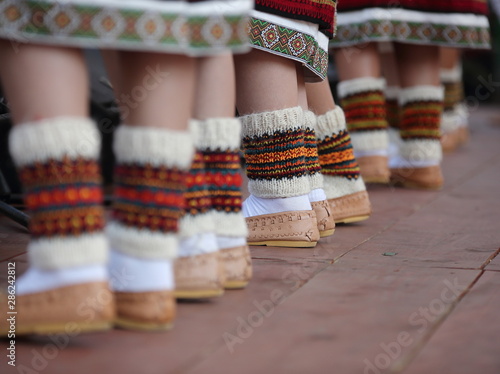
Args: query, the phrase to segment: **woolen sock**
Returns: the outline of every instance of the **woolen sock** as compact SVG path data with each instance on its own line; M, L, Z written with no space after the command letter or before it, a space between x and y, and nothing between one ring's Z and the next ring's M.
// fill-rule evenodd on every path
M246 239L248 232L247 226L242 211L242 193L241 189L242 183L241 168L239 152L241 141L241 121L236 118L213 118L202 121L194 121L193 126L197 148L202 152L207 178L207 184L210 200L210 215L213 221L218 249L234 248L246 244Z
M337 88L346 119L348 130L350 134L355 154L356 157L373 156L371 155L382 156L387 155L388 143L388 136L387 131L388 125L386 117L386 104L384 95L385 83L385 79L370 77L364 77L340 82Z
M400 104L402 109L400 135L402 140L399 150L399 156L390 160L390 168L411 167L425 167L439 165L442 158L442 154L440 142L440 124L442 112L443 100L443 89L439 86L417 86L401 89Z
M367 190L360 174L359 167L354 154L349 133L347 130L345 117L342 108L338 107L318 117L316 129L316 135L318 143L318 150L320 163L324 180L324 189L327 199L331 199Z
M286 211L305 210L311 210L308 194L311 190L306 165L306 151L304 141L304 114L302 108L295 107L276 111L252 114L241 117L243 142L247 176L249 180L248 188L251 195L243 204L245 216L268 214ZM287 203L282 199L292 198Z
M116 157L114 201L112 208L112 222L108 225L107 232L112 250L120 255L112 257L110 264L110 273L124 271L135 275L144 264L150 273L142 273L144 278L150 278L142 280L140 286L129 284L119 288L120 291L140 292L172 289L173 283L172 262L178 251L178 239L177 234L179 221L185 206L186 178L193 159L193 145L190 133L156 128L121 125L115 133L114 148ZM164 276L164 283L160 285L155 281Z
M29 226L31 237L28 247L30 267L25 277L18 277L16 291L20 295L80 283L106 280L105 265L108 254L108 246L103 232L104 224L101 179L98 157L100 150L100 136L95 125L90 119L77 117L58 117L14 126L10 134L9 147L24 189L26 205L29 211L31 220Z

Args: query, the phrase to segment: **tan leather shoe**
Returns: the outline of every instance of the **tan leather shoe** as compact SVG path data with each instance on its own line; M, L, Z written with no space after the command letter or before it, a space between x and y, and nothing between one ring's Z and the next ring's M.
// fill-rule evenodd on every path
M336 223L350 223L362 221L368 219L371 214L371 204L369 200L368 193L365 191L360 191L355 193L328 200L333 213L333 217Z
M327 200L322 200L324 201L312 202L311 201L311 205L316 215L316 216L320 237L327 237L333 235L335 230L335 222L332 213L331 208Z
M444 181L441 170L441 168L438 164L437 166L424 167L420 168L403 168L391 169L391 182L397 185L409 188L424 189L440 189L443 185Z
M6 336L14 327L16 336L31 334L56 334L63 333L71 336L83 332L109 330L112 326L115 316L115 302L113 294L109 289L107 282L92 282L62 287L42 292L15 296L15 304L8 303L8 298L6 294L0 294L0 309L2 316L0 320L0 336ZM10 304L16 309L9 309ZM14 314L7 314L10 312L17 312ZM15 325L10 323L15 321Z
M225 269L220 257L220 251L211 253L186 257L180 257L175 260L174 267L176 289L174 294L176 298L189 299L201 299L221 296L224 293Z
M388 158L385 156L365 156L357 158L358 163L360 168L360 173L365 183L389 184L390 179L390 171L388 165Z
M220 251L222 261L225 271L225 280L223 285L225 289L240 289L246 287L252 276L252 264L249 249L247 245L232 248L224 249Z
M314 247L317 243L320 237L317 225L316 215L314 211L291 211L279 213L262 215L246 218L249 234L247 241L249 245L260 245L284 247Z
M175 299L172 291L164 291L136 292L115 292L117 315L115 321L115 325L122 328L136 330L157 331L168 330L172 328L175 317L176 311Z

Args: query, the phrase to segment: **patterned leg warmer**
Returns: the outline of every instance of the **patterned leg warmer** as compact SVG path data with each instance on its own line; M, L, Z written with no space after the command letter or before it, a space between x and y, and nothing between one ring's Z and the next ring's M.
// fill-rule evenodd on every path
M388 124L386 118L386 104L384 95L385 79L366 77L340 82L338 86L338 90L345 113L348 129L351 135L354 151L360 167L360 171L366 183L388 183L390 174L387 163L388 147Z
M321 166L319 161L318 148L315 131L317 119L315 114L309 110L304 113L305 122L304 133L304 139L306 154L306 165L311 191L309 197L312 207L315 212L318 224L318 229L321 237L325 237L333 235L335 228L335 223L331 209L326 197L323 187L324 187L323 175L321 173Z
M321 173L321 166L319 162L318 150L317 145L315 131L316 123L317 119L315 114L310 111L304 111L304 118L305 123L304 130L304 134L305 160L307 173L311 190L323 188L323 177Z
M185 193L186 207L184 214L180 221L180 234L179 257L175 262L175 280L176 286L175 297L185 299L195 299L215 297L222 295L224 291L223 286L225 274L215 232L215 226L211 212L212 201L208 187L209 177L201 148L201 137L199 133L199 122L192 120L190 125L195 147L195 152L193 161L187 177L187 188Z
M402 117L400 134L402 141L399 152L400 158L391 161L391 177L394 182L408 187L427 188L440 188L443 182L439 165L442 157L440 141L440 125L443 102L443 91L441 87L431 86L417 86L404 89L401 92L400 101L402 109Z
M247 173L249 181L248 188L251 194L246 203L250 200L253 206L261 205L264 209L259 208L254 210L273 211L277 213L263 214L247 214L246 222L249 228L249 234L248 243L254 245L263 245L308 247L315 246L319 236L315 214L312 209L307 195L311 190L307 173L306 162L306 153L304 141L304 119L303 110L299 107L295 107L276 111L253 114L241 117L243 142ZM288 206L284 209L274 209L273 206ZM285 220L291 223L286 227L281 224Z
M310 190L309 181L307 175L303 126L304 121L303 110L299 107L275 111L254 114L241 117L243 128L243 145L246 164L246 170L249 181L248 188L250 193L257 197L268 198L279 198L290 197L308 194Z
M107 257L107 244L103 232L104 222L100 168L98 162L98 157L100 150L100 137L93 123L89 120L81 118L57 118L45 120L37 124L24 124L13 129L10 138L10 147L12 155L19 169L19 174L26 193L25 200L31 216L30 227L32 238L28 246L30 264L40 269L51 270L93 264L105 264Z
M215 224L215 229L224 267L225 276L224 287L230 289L242 288L246 286L251 278L252 272L250 253L246 241L248 231L246 223L242 213L242 195L241 188L242 184L241 167L239 153L241 138L241 122L234 118L214 118L197 123L198 130L197 145L202 152L206 170L212 210L211 214Z
M452 152L461 145L467 142L469 137L468 124L468 115L466 107L463 102L464 98L462 75L462 67L459 65L452 69L440 69L441 81L444 87L444 107L441 126L442 133L441 140L442 148L444 152Z
M142 263L145 267L132 266L129 271L138 278L158 277L158 287L139 291L132 288L116 291L118 315L117 324L124 327L143 329L164 329L169 328L174 317L175 311L172 274L172 261L177 255L177 234L179 220L185 206L185 190L187 174L193 158L193 147L191 135L187 133L151 128L121 125L115 133L114 145L117 162L115 169L115 199L112 210L113 221L108 225L107 231L112 249L121 256ZM165 265L165 274L157 274L156 265ZM167 283L163 283L163 277Z
M102 202L101 176L98 161L100 149L100 136L94 124L88 118L68 117L58 117L20 125L13 128L10 135L10 151L19 171L19 175L25 190L25 202L30 212L30 231L32 236L28 246L30 269L17 280L16 310L18 314L16 326L16 334L65 332L66 323L76 324L82 331L108 329L114 317L114 304L112 295L109 291L105 264L108 256L107 242L103 233L104 221ZM92 318L80 315L76 306L97 295L107 301L95 308ZM0 304L7 306L6 296L0 293ZM5 324L0 322L0 334L4 333Z
M353 152L350 136L346 128L345 115L339 106L323 115L318 116L316 131L320 164L324 178L324 189L333 212L335 223L345 223L359 221L368 218L371 213L371 207L363 180L359 172L359 167Z

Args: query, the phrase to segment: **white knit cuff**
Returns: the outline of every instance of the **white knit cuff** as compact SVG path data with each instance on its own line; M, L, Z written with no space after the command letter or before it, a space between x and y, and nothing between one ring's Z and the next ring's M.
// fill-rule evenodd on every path
M318 172L314 174L309 174L309 181L310 189L311 191L315 189L322 189L324 185L324 180L323 175L319 172Z
M215 225L213 221L213 218L210 212L193 215L187 214L182 217L179 222L179 235L181 238L185 238L193 236L199 234L204 233L215 232Z
M417 163L424 161L434 161L439 162L442 158L442 148L439 140L425 140L417 139L415 140L409 140L401 142L400 151L400 155L405 159L411 163Z
M386 81L382 78L368 77L363 77L350 80L342 81L337 85L337 90L338 94L341 99L352 95L364 92L377 91L384 91L386 85Z
M58 117L22 124L14 127L10 133L9 146L11 154L15 163L19 168L37 162L46 162L51 159L60 160L66 157L73 159L81 158L93 160L98 159L101 147L101 137L93 121L87 118L81 117Z
M346 121L344 113L340 106L336 106L334 109L322 115L317 116L316 128L315 129L316 137L318 140L322 140L327 137L331 137L333 134L337 134L341 131L346 129Z
M106 264L108 256L108 243L103 233L90 233L77 236L70 236L48 237L32 239L28 245L28 254L30 263L35 267L46 270L65 269L72 267L97 264Z
M317 118L316 114L311 111L304 111L304 127L307 128L312 129L314 130L316 126Z
M443 69L445 68L440 69L440 78L442 83L457 83L462 81L462 66L463 65L459 64L450 69Z
M248 185L248 189L250 193L257 197L264 198L281 198L298 196L308 194L311 190L308 177L309 176L305 175L304 176L291 178L267 180L249 180Z
M399 99L400 105L404 105L410 102L427 101L443 101L444 97L444 88L441 86L417 86L413 87L407 88L401 90Z
M355 152L375 151L380 150L387 150L389 145L388 134L387 130L375 130L377 131L372 131L354 132L350 133L353 148Z
M244 217L241 212L233 212L229 213L218 211L213 211L212 214L213 221L215 225L215 232L218 236L237 237L248 237L248 230L246 222Z
M402 89L398 86L389 86L384 89L384 95L387 101L388 100L398 100L401 90Z
M242 135L245 137L261 137L266 134L271 135L277 132L282 132L300 129L304 126L304 114L301 107L295 107L286 109L252 114L240 117L242 124Z
M164 166L171 168L175 167L185 171L190 168L194 153L194 149L192 135L188 132L183 132L151 127L120 125L115 133L114 146L115 155L118 163L128 163L133 164L137 163L145 165L148 164L155 167Z
M235 118L213 118L202 121L192 120L190 128L194 135L195 146L199 149L204 150L206 149L214 151L218 149L223 151L228 150L236 150L240 148L241 140L241 123L239 119Z
M172 259L176 257L178 245L178 239L176 234L172 233L155 232L147 229L140 229L123 225L117 222L110 222L106 228L106 233L110 241L111 248L116 251L135 257L147 259Z
M365 191L366 189L363 179L360 177L354 180L352 179L350 180L344 177L330 176L324 175L324 189L327 199L332 199L362 191Z

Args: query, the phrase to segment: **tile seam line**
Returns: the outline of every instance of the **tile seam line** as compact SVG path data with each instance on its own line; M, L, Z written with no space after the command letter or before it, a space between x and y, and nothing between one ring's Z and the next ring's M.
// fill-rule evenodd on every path
M421 337L415 347L410 350L404 357L397 361L393 367L388 370L387 373L392 374L402 374L418 356L443 324L453 312L459 304L468 294L484 274L486 270L480 270L478 274L461 294L451 303L446 312L442 314L429 330Z

